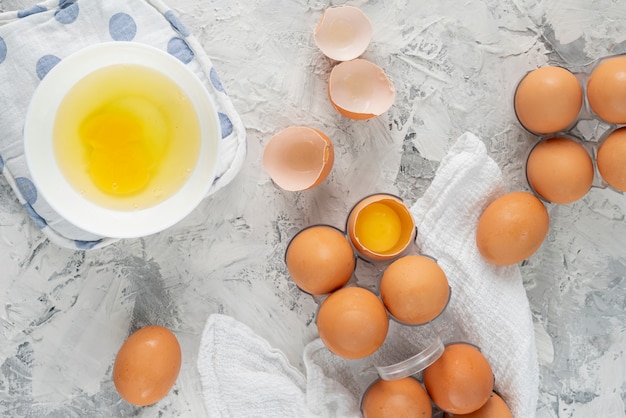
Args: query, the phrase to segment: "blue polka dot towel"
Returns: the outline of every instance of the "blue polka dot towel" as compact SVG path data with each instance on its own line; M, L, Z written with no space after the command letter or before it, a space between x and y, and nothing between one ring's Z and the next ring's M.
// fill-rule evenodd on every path
M112 238L97 236L77 228L55 213L38 193L30 177L23 152L23 126L29 101L38 84L54 66L67 56L94 43L117 41L129 41L145 43L166 51L187 65L203 81L218 107L222 133L222 140L216 178L209 195L230 182L242 166L246 152L246 134L240 119L224 90L218 76L208 57L197 40L175 14L159 0L50 0L19 11L0 13L0 106L2 110L0 122L0 169L33 222L54 242L65 247L84 250L102 247L116 240Z

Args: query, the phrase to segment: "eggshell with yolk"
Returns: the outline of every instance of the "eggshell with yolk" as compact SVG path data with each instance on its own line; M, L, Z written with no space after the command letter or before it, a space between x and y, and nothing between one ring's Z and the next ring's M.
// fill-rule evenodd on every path
M528 158L526 170L529 183L535 192L547 201L562 204L567 204L580 199L590 190L594 177L594 170L593 161L590 155L581 143L573 139L562 137L552 137L539 142L533 149Z
M574 123L580 112L583 102L583 90L576 76L565 68L553 66L547 66L529 72L520 82L516 90L514 100L515 112L521 124L531 132L542 134L554 133L564 130Z
M549 215L543 203L531 193L519 191L505 194L499 197L489 204L483 212L478 220L476 236L476 243L480 253L486 261L495 265L502 266L514 264L522 261L531 256L541 246L549 230Z
M446 308L450 295L450 289L446 275L439 265L431 258L420 255L409 255L396 260L385 269L380 284L380 292L383 302L393 317L402 322L409 324L424 324L434 319Z
M354 247L361 255L370 260L377 261L388 261L397 257L403 253L411 243L415 235L415 223L410 212L402 200L395 196L381 193L366 197L358 202L350 212L348 218L346 227L348 236ZM382 252L378 252L368 248L360 238L357 232L357 225L363 212L363 210L374 203L380 203L389 207L395 212L400 223L400 234L396 243L386 251Z
M446 347L441 357L424 371L424 384L428 393L435 404L444 411L455 414L465 414L473 412L484 406L493 392L494 376L490 364L483 354L474 346L462 343L457 343Z
M410 418L428 418L432 417L432 404L425 390L419 382L411 377L408 377L396 380L379 380L372 384L364 395L362 402L362 412L364 418L395 418L399 417Z
M620 124L626 123L626 56L617 56L601 61L596 68L592 70L587 82L587 96L590 107L598 116L609 123Z
M153 404L165 397L173 386L178 376L181 365L181 350L177 339L174 334L165 327L153 325L142 328L132 334L123 344L117 354L113 369L113 380L116 388L121 397L131 404L138 406L144 406Z
M610 186L619 191L626 192L626 128L620 128L612 132L608 136L599 147L596 158L597 167L601 176Z
M286 263L290 276L299 288L311 294L318 295L329 293L343 286L350 280L356 265L356 259L352 247L344 234L331 226L317 225L301 230L291 241L286 252Z
M336 291L326 298L320 306L317 316L317 326L320 338L325 345L332 353L347 359L357 359L366 357L374 353L383 343L387 335L389 324L388 317L383 304L371 291L357 287L345 287Z

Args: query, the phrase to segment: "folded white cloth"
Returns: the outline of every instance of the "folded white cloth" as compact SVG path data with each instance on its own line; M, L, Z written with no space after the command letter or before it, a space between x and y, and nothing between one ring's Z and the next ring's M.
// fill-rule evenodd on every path
M496 389L507 402L516 418L527 418L535 415L538 395L538 367L532 320L527 298L518 266L496 267L485 262L476 249L475 232L479 216L486 205L504 190L501 172L494 161L488 156L484 144L474 135L467 133L459 138L442 161L430 187L411 209L418 227L417 242L421 253L435 257L446 273L452 289L452 297L445 315L448 325L453 324L465 341L479 346L489 361L495 374ZM379 352L361 361L344 360L330 353L318 338L308 344L304 351L305 377L289 365L283 354L275 350L243 324L222 315L211 315L208 320L200 345L198 363L206 404L211 416L232 417L287 416L302 416L345 417L360 416L359 405L360 398L367 386L376 376L364 371L368 365L388 365L411 355L411 347L416 345L416 329L391 323L393 331Z
M22 133L27 108L31 97L39 82L53 66L65 57L83 48L96 43L115 41L128 41L145 43L166 51L186 64L203 82L217 105L222 129L222 142L218 159L217 178L208 194L213 193L230 182L242 167L246 151L246 135L245 130L208 57L197 40L171 10L159 0L49 0L24 10L0 13L0 85L0 103L3 109L0 118L0 172L5 176L23 207L37 226L54 242L62 246L75 249L91 249L101 247L116 241L110 238L97 236L77 228L55 213L38 193L30 177L23 152Z

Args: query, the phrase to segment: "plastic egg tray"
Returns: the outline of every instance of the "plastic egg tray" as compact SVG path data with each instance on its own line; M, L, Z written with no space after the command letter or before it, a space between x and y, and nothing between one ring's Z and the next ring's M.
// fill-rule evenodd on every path
M446 314L446 308L435 318L425 324L406 324L395 318L385 306L390 323L387 337L403 327L410 327L419 337L414 340L420 342L413 347L413 352L405 358L398 358L398 356L404 356L409 353L396 353L393 357L398 361L392 364L370 364L373 360L368 356L362 359L356 359L357 363L361 362L364 371L378 374L383 380L394 380L416 375L422 371L440 357L444 349L444 342L455 341L460 341L463 336L458 335L453 322ZM318 304L316 315L316 325L319 310L324 300L338 290L352 286L361 287L373 292L380 300L380 295L378 290L381 277L387 267L395 261L409 255L418 255L433 258L420 253L415 242L417 235L417 227L411 237L411 241L406 249L392 258L385 260L375 260L366 256L355 247L348 235L347 230L341 230L331 225L317 224L302 229L291 239L286 251L285 258L290 245L300 232L316 226L326 226L340 231L350 243L357 261L354 271L349 281L339 289L325 295L316 295L299 288L303 292L311 295ZM360 201L351 209L350 213L362 202L372 196L368 196ZM379 349L383 349L386 343L392 344L388 338ZM385 195L400 200L396 196L380 193L376 195ZM451 290L448 303L451 297Z
M525 168L528 184L536 196L546 203L554 203L537 192L528 178L528 160L536 146L549 139L558 137L572 139L580 143L588 153L591 158L593 166L593 179L589 188L608 188L618 193L624 192L612 186L603 177L597 163L598 152L609 136L618 130L626 127L626 94L626 84L613 81L619 89L614 90L623 95L620 103L623 116L622 123L611 122L601 118L591 105L588 95L588 85L594 71L602 64L609 60L616 58L624 58L624 64L616 76L626 76L626 55L620 54L603 57L585 66L575 69L560 67L568 71L576 77L582 90L582 103L578 115L572 123L564 129L554 132L537 132L530 129L521 122L517 109L515 109L517 120L525 130L536 136L538 140L533 145L527 152L525 163ZM520 85L534 70L527 73L518 83L515 94L517 96ZM626 176L626 161L622 163L622 176Z

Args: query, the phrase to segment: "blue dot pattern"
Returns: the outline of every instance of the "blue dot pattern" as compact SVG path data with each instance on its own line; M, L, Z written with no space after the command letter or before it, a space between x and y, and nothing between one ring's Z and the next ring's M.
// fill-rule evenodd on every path
M164 15L174 29L181 34L181 35L186 37L190 35L190 33L186 26L182 23L178 17L170 10L168 10Z
M42 229L47 226L47 224L45 220L34 210L30 204L27 203L23 205L23 206L25 210L29 216L34 222L36 226Z
M230 119L226 114L219 112L218 111L218 115L220 122L222 140L223 139L227 137L232 133L233 129L233 125Z
M115 13L110 19L109 22L109 33L112 39L116 41L131 41L135 36L137 31L137 27L135 22L133 18L129 15L125 13Z
M38 195L36 187L30 179L23 177L19 177L15 179L19 190L24 198L28 204L33 205L37 201Z
M167 52L175 57L184 63L187 64L193 60L194 54L185 41L177 37L173 37L168 43L167 48Z
M18 11L17 14L18 18L22 18L35 14L43 12L47 10L46 8L40 5L34 5L32 7Z
M45 55L39 59L36 64L36 73L41 81L53 67L58 64L61 60L60 58L54 55Z
M100 243L103 240L90 241L74 240L74 243L77 249L83 250L87 250L91 249Z
M214 67L212 67L209 74L212 85L219 91L225 93L225 91L218 75Z
M6 43L2 37L0 37L0 63L1 63L5 60L7 53L7 47Z
M79 8L78 3L69 2L65 2L61 5L61 9L54 13L55 18L59 23L66 24L70 24L74 22L77 18L79 13Z

